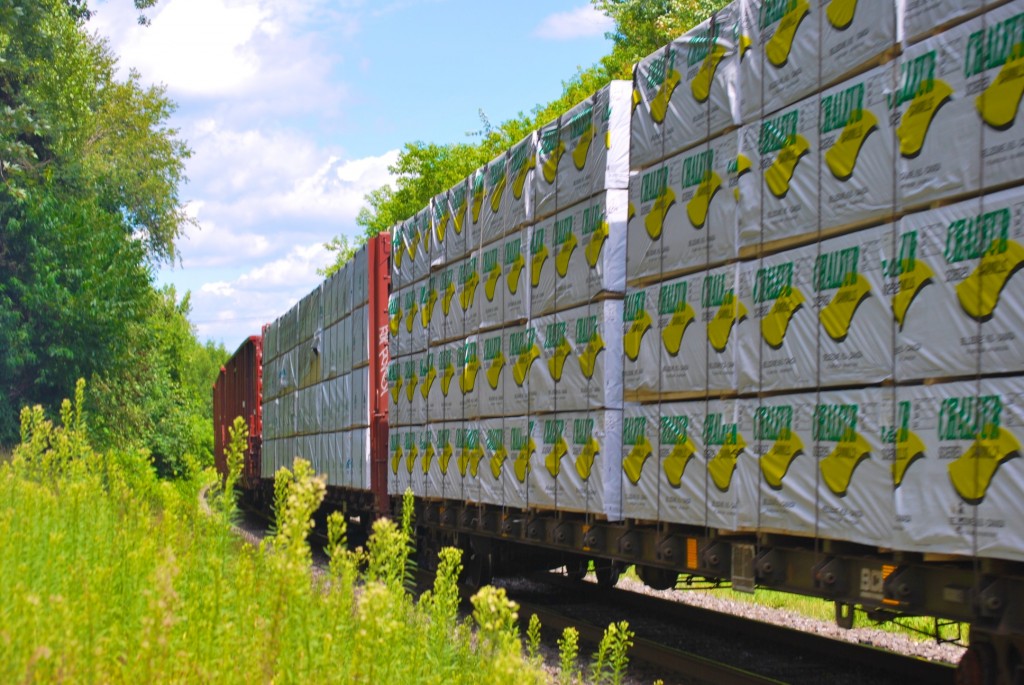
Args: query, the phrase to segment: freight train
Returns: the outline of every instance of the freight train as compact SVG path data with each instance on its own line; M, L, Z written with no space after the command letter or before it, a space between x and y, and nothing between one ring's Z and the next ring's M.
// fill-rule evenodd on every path
M421 561L428 566L444 544L465 549L467 581L479 584L496 575L563 566L580 577L592 562L601 583L612 584L627 564L652 588L670 587L682 577L780 589L835 601L837 622L850 626L855 606L878 618L915 614L971 623L970 646L959 669L962 683L1011 683L1024 681L1024 460L1019 459L1024 430L1024 253L1024 30L1024 2L738 0L634 66L633 82L613 82L436 197L415 216L372 240L343 268L241 346L214 386L218 455L233 417L246 416L251 438L241 485L247 496L266 505L275 471L302 455L328 480L327 506L347 513L354 528L394 512L404 490L414 491Z

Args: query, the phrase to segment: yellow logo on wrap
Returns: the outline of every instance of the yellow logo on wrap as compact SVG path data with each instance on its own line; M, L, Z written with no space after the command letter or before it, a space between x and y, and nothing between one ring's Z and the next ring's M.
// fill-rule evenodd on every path
M675 193L668 183L669 177L669 166L663 166L644 174L641 179L641 203L645 205L652 202L644 220L645 229L651 240L658 240L664 228L665 219L670 208L675 202Z
M770 192L779 199L786 198L799 161L810 151L810 145L804 136L799 133L799 110L793 110L779 115L763 122L760 129L758 146L762 158L774 153L776 157L764 174L764 180Z
M911 102L903 116L896 132L900 142L900 154L907 159L917 157L920 153L933 120L940 107L952 98L954 93L950 85L935 77L937 61L936 54L932 51L902 62L900 66L901 75L900 84L895 93L889 96L890 107L894 107Z
M588 153L594 139L597 135L597 130L593 120L593 105L589 103L571 117L568 123L568 138L577 140L572 153L573 163L577 170L584 170Z
M565 151L565 144L560 138L558 126L554 126L541 132L540 145L540 155L542 159L541 165L543 179L550 185L555 183L558 166Z
M897 259L890 262L883 261L883 271L887 277L897 279L897 287L892 299L891 306L894 318L902 330L909 308L919 293L934 277L934 272L926 263L917 257L917 231L908 231L900 236Z
M510 431L510 438L512 450L516 452L516 456L513 464L513 468L516 479L521 483L524 483L531 469L531 460L537 448L535 443L531 434L533 426L532 420L529 424L529 430L525 432L520 428L513 427Z
M543 266L548 257L549 252L545 240L545 230L543 227L535 226L531 238L531 286L535 288L539 287Z
M453 454L453 449L451 443L450 429L446 428L442 428L437 431L437 441L440 448L439 469L443 475L447 475L448 468Z
M686 442L673 446L669 454L664 461L663 468L668 482L673 488L677 488L681 487L682 478L684 474L686 467L695 455L696 449L689 439Z
M514 174L512 189L516 200L522 199L526 181L529 171L535 168L536 164L536 158L532 151L528 142L523 142L512 151L510 163Z
M893 444L895 453L891 470L892 474L894 487L900 487L907 471L914 462L925 457L926 447L923 441L914 433L909 428L911 420L911 401L902 401L897 403L896 408L895 425L891 427L883 426L881 430L881 440L883 444Z
M465 477L468 471L470 476L474 478L478 477L479 464L483 457L483 451L477 440L469 440L466 446L461 449L459 455L457 463L460 475ZM470 434L476 434L478 431L465 431Z
M465 313L475 302L476 289L479 283L479 276L477 272L477 259L474 257L464 262L459 265L459 279L461 291L459 293L459 300L461 308Z
M718 174L713 170L714 158L714 149L709 149L683 159L681 188L697 187L686 208L687 216L692 226L696 229L703 228L709 212L712 199L721 187L722 183Z
M549 419L544 421L544 444L550 448L545 458L545 468L552 477L557 478L560 472L561 460L568 452L568 446L563 435L564 427L564 420L558 419Z
M489 461L490 470L492 475L495 480L499 480L501 476L504 464L507 459L507 452L502 444L493 453Z
M420 387L420 391L421 395L424 400L428 399L429 393L437 374L432 362L432 358L425 358L421 367L420 374L423 378Z
M638 357L643 337L653 324L653 319L645 308L646 296L646 291L641 290L626 294L624 305L624 323L629 324L624 335L624 351L628 359L635 362Z
M830 24L838 31L842 31L848 28L852 22L854 18L857 6L857 0L831 0L826 9L826 17Z
M998 253L990 251L981 257L977 266L968 277L956 286L957 296L963 310L972 318L982 321L988 320L993 314L998 303L1002 290L1012 275L1016 273L1024 263L1024 247L1012 240L1006 240L1004 252Z
M681 75L674 67L676 51L668 47L665 57L658 58L652 61L647 77L649 86L658 83L657 91L650 103L650 114L653 121L660 124L664 122L672 95L682 79Z
M746 444L735 423L725 424L721 413L709 413L705 419L704 432L704 440L706 447L717 445L721 447L707 463L707 469L716 488L722 492L728 492L737 464L738 458L745 448Z
M835 443L833 450L821 461L819 466L823 479L830 491L841 497L846 495L854 473L859 464L870 457L871 446L857 431L858 406L853 404L841 405L830 405L820 404L816 406L812 427L814 440Z
M554 226L554 242L556 249L555 266L559 277L564 278L568 272L571 257L578 243L573 227L574 223L572 215L556 220Z
M792 430L793 408L787 405L757 407L754 418L754 439L760 441L773 441L772 447L759 458L759 465L766 483L776 491L782 488L782 482L795 458L805 450L800 437Z
M489 385L493 390L497 390L500 380L501 372L505 364L506 358L502 349L502 338L500 334L483 341L484 349L484 358L487 365L486 377Z
M404 453L400 444L396 444L400 439L400 435L395 435L392 441L392 447L391 468L393 475L397 476L401 462L404 456Z
M406 455L406 467L407 473L411 476L414 470L415 462L419 455L418 449L415 444L414 444Z
M593 434L594 418L573 418L573 444L580 450L573 464L577 474L584 482L588 481L592 472L593 466L600 451L600 446Z
M646 417L624 417L623 422L623 445L630 448L623 460L623 470L632 485L638 485L645 463L653 454L653 447L646 435Z
M814 274L814 286L816 291L838 289L831 301L819 312L819 319L830 338L840 343L847 338L854 316L859 306L868 296L871 290L870 285L864 276L858 272L859 266L859 247L855 246L820 255L816 258Z
M399 400L403 381L400 370L400 363L396 361L391 363L388 368L388 381L392 400L392 404L397 405Z
M464 352L465 356L462 373L459 379L459 385L463 395L469 394L475 387L476 378L481 365L476 354L476 343L467 343Z
M984 30L973 33L968 40L965 61L965 78L970 78L991 69L1000 68L999 73L975 100L976 108L982 119L987 125L997 130L1007 130L1013 127L1024 89L1024 42L1020 37L1020 27L1024 18L1020 13L998 23L986 26Z
M732 163L730 171L735 175L735 185L733 192L735 201L739 202L741 195L739 181L743 175L751 172L753 167L751 160L745 155L739 153L734 163Z
M435 450L432 443L428 442L425 450L423 454L423 458L421 463L422 473L427 476L432 462L435 455Z
M484 280L484 288L485 296L489 302L493 302L497 287L498 281L501 275L501 265L498 259L498 250L494 249L485 253L483 258L484 264L484 272L487 274Z
M496 171L492 174L492 186L490 200L490 210L495 214L499 212L503 195L506 185L506 178L504 160L500 162L500 172Z
M968 504L976 505L982 502L999 467L1008 460L1019 456L1021 446L1016 436L1001 425L1003 408L1002 398L996 395L975 397L956 397L943 400L939 414L939 442L971 440L970 448L947 466L951 482L958 495Z
M797 30L811 9L807 0L765 0L761 10L761 27L765 28L768 24L780 21L774 33L765 46L765 54L768 60L773 66L781 68L786 65L795 39ZM784 11L781 20L776 16L780 10Z
M479 218L486 192L484 181L485 177L483 171L478 171L472 179L472 198L471 211L473 224L479 223Z
M554 381L560 381L566 359L571 352L571 347L565 334L566 322L556 322L547 325L545 333L544 345L546 350L551 350L548 364L549 374Z
M438 353L438 364L441 368L441 389L444 397L448 396L451 381L454 375L453 349L441 349Z
M841 181L847 181L852 175L865 141L872 132L877 129L878 119L870 110L864 109L865 88L863 83L857 83L850 87L830 95L823 96L821 102L821 133L826 134L838 129L842 129L837 140L824 156L826 163L834 177Z
M716 274L710 274L704 278L702 290L702 308L707 309L718 307L717 312L707 325L707 334L709 342L717 352L724 352L727 346L734 326L745 319L747 312L746 308L735 295L733 288L728 287L727 272Z
M691 84L691 92L695 100L699 103L703 103L707 101L718 65L726 55L726 48L717 42L708 52Z

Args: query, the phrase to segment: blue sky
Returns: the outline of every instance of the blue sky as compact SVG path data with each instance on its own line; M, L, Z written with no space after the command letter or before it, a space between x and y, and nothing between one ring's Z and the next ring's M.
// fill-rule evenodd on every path
M467 141L466 132L480 129L479 109L495 124L560 95L561 83L611 50L604 33L613 26L585 0L381 0L161 0L150 13L151 25L140 28L129 0L99 0L89 27L106 38L119 58L123 74L133 67L145 83L164 84L179 108L170 122L193 149L182 197L198 225L178 242L181 265L159 271L158 280L192 292L192 320L201 339L221 341L231 350L320 282L315 270L331 260L321 244L338 234L358 235L354 219L367 192L389 181L387 168L405 142L417 140L441 143Z

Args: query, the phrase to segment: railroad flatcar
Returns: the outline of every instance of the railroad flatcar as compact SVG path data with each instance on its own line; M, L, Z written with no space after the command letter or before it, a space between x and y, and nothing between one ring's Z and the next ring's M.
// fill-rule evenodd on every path
M360 251L351 262L263 330L239 349L214 392L248 401L218 409L215 428L221 437L233 411L252 411L260 385L226 387L263 377L243 489L254 498L267 498L275 470L302 455L328 480L328 507L344 510L359 525L395 512L404 491L414 492L421 559L428 568L443 544L465 549L468 581L483 584L493 575L564 566L578 576L594 561L600 583L612 583L627 564L652 588L670 587L681 577L784 590L835 601L837 623L850 626L855 606L878 618L920 615L971 623L971 643L960 669L961 682L1010 684L1024 678L1024 397L1024 177L1017 27L1024 21L1024 3L779 3L739 0L636 65L632 82L614 82L499 155Z

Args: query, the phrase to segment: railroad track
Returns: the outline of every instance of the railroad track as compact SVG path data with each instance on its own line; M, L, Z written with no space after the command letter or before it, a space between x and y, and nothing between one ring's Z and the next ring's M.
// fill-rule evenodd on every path
M591 626L590 640L599 641L605 623L626 619L637 634L629 659L646 661L666 683L828 683L832 685L847 683L901 684L907 682L953 685L955 669L948 665L902 655L873 647L851 643L620 589L606 589L551 574L538 574L525 583L525 591L510 584L509 593L521 606L521 617L536 613L546 627L578 626L583 634L583 625ZM529 587L533 582L553 589L551 593Z
M536 613L547 635L559 635L567 626L577 628L582 642L597 646L609 622L626 618L636 632L629 655L632 672L637 661L645 663L654 677L663 679L666 685L759 685L820 682L841 685L846 677L856 683L926 683L938 685L953 685L955 669L948 665L906 656L870 646L846 642L790 628L761 622L618 588L601 588L597 584L575 581L555 573L533 575L524 583L549 588L548 596L534 587L523 592L514 582L502 582L518 605L524 635L530 616ZM696 649L683 648L649 632L659 632L643 626L651 618L676 635L675 627L697 627L701 634L719 633L729 636L730 644L709 654L704 642ZM246 522L236 530L251 542L259 537L268 520L261 512L245 511ZM770 658L767 669L757 667L758 651L768 649L790 666L779 670ZM432 586L433 574L418 568L415 574L417 587L421 590ZM475 590L464 587L463 594L467 600ZM836 670L844 671L837 679ZM553 636L548 645L554 648Z

